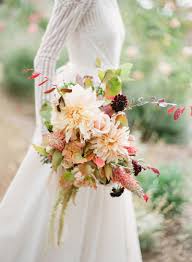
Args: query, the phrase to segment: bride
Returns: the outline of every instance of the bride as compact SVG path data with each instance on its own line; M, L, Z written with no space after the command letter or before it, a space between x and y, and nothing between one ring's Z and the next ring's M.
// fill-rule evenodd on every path
M55 197L55 186L54 179L50 179L50 166L41 164L35 151L30 147L26 156L20 167L16 176L0 205L0 261L5 262L129 262L142 262L139 246L131 195L128 191L120 198L112 199L106 189L101 185L96 192L89 189L81 189L77 196L76 205L71 204L67 209L64 232L61 247L57 248L47 243L50 211ZM114 68L119 66L120 53L124 36L124 29L118 6L117 0L56 0L50 21L35 60L35 72L39 72L53 81L60 81L73 81L77 74L84 75L96 75L95 62L97 56L101 59L105 68ZM36 144L41 141L43 131L39 111L44 100L51 99L51 95L45 95L43 91L50 88L50 81L42 87L37 87L42 79L38 78L35 83L36 101L36 112L37 126L33 140ZM62 67L56 75L56 62L65 43L67 45L69 56L69 63Z

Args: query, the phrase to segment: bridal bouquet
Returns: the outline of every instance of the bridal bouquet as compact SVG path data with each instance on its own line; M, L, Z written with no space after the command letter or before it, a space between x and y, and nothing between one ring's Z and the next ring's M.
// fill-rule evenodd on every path
M98 77L95 82L92 76L77 77L76 82L72 83L65 83L60 87L56 86L44 92L48 93L55 92L55 98L53 102L45 102L42 107L41 113L47 132L43 137L43 141L41 145L34 145L34 148L41 157L43 163L51 163L52 170L58 178L58 197L54 206L51 219L51 226L53 230L58 211L59 209L58 238L58 244L60 243L63 229L65 212L69 202L75 199L75 196L82 187L88 187L96 190L99 185L107 186L111 186L111 197L120 197L125 190L129 190L147 202L148 198L136 178L143 170L150 169L153 173L160 174L157 169L148 166L136 159L137 150L134 145L134 138L130 133L126 115L126 111L146 103L141 99L134 101L129 101L127 97L121 93L122 84L121 79L127 74L130 69L130 65L124 65L121 69L114 69L103 70L98 68ZM148 102L158 104L164 102L153 98ZM34 72L30 78L35 78L40 75Z

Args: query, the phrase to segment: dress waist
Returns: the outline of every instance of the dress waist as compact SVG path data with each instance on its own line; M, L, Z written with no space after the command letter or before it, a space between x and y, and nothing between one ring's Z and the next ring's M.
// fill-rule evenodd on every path
M99 81L98 76L98 68L96 67L96 63L93 63L93 65L81 65L83 64L78 65L77 63L73 63L69 61L68 63L67 63L63 66L57 69L56 76L56 80L57 84L63 83L64 82L68 82L75 81L77 75L79 75L82 77L86 76L88 75L93 77L95 82ZM102 65L103 70L115 68L117 67L109 64L104 64L106 65Z
M77 75L79 75L82 77L86 76L84 75L89 75L94 77L95 80L97 80L97 72L98 70L96 66L91 66L93 67L87 66L82 66L69 62L68 63L61 67L57 69L56 76L56 78L57 84L61 84L64 82L68 82L75 81Z

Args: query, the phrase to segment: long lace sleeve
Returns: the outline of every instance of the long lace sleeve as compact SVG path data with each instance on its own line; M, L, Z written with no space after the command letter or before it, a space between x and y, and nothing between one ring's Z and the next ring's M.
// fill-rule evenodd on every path
M55 76L56 67L56 63L58 59L67 37L76 30L82 18L87 11L90 7L92 0L56 0L54 6L50 20L46 31L44 36L43 36L41 44L34 61L34 66L35 72L39 72L44 76L48 77L48 79L53 80ZM43 77L38 77L35 81L35 91L36 113L36 121L38 126L43 130L43 128L39 113L39 111L44 100L49 100L51 96L43 93L50 88L51 82L49 81L44 84L44 85L39 87L39 84L46 79Z

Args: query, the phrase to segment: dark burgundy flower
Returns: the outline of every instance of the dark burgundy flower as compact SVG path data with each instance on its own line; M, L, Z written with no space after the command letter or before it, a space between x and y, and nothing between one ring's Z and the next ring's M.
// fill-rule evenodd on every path
M133 160L132 159L132 163L134 171L134 175L136 176L141 172L143 168L142 167L138 162L139 161Z
M110 193L111 197L120 197L124 192L124 187L122 187L114 188L116 187L112 188L112 192Z
M123 95L119 94L120 95L115 96L111 103L111 105L114 111L117 112L122 111L127 107L128 103L127 97Z

